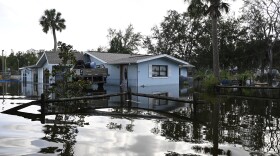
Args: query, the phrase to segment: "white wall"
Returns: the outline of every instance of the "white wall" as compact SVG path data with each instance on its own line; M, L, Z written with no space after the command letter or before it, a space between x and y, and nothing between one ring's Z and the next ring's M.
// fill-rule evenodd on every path
M23 81L23 76L25 72L26 74L26 82L33 82L33 72L30 68L26 69L28 68L25 68L21 70L21 81Z
M105 67L108 68L109 77L108 75L107 80L107 84L110 85L118 85L119 87L120 83L120 65L107 65L106 63Z
M179 84L179 68L178 64L166 58L161 58L149 61L148 61L138 64L129 64L128 67L128 85L131 86L149 86L160 85L175 84ZM96 63L96 65L99 65L103 64L108 70L109 75L107 78L107 84L110 85L120 85L120 65L111 65L105 64L99 60L92 57L89 57L91 61ZM168 67L168 77L150 77L149 74L149 66L151 66L152 65L167 65Z
M115 85L119 86L120 84L120 65L111 65L105 64L105 67L108 68L108 73L111 75L107 77L107 84L110 85ZM127 69L128 79L128 85L131 86L137 86L138 81L137 80L137 76L138 70L137 64L130 64Z
M54 66L46 63L45 63L43 67L39 68L38 69L38 83L43 83L44 71L46 69L48 69L50 72L51 74L52 70L52 66ZM52 83L51 80L51 79L54 80L54 77L53 79L51 75L50 77L49 80L50 78L49 82Z
M141 63L138 66L138 86L145 86L162 85L179 84L179 68L178 64L171 61L165 58L159 58L161 59L157 59ZM151 66L152 65L167 65L168 67L168 77L151 77L149 73L149 66Z

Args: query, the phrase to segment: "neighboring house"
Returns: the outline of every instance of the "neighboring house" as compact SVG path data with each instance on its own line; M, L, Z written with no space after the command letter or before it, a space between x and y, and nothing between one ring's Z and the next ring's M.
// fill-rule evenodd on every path
M124 54L101 52L94 52L91 51L83 53L75 53L76 59L78 60L82 60L85 62L93 62L96 66L100 65L104 65L108 70L109 75L106 80L109 85L136 86L168 85L179 84L179 79L180 75L187 77L188 73L187 68L191 68L194 66L186 62L168 55L148 55ZM58 53L52 52L45 52L40 58L35 65L20 68L21 70L21 81L26 82L45 83L46 84L55 82L55 78L51 76L48 76L47 72L52 72L54 66L58 65L61 61L58 56Z
M179 84L179 80L180 74L187 77L187 68L192 68L194 66L184 61L165 54L161 55L152 55L120 54L116 53L96 52L88 51L90 52L85 52L84 56L86 61L90 62L94 62L98 65L104 65L108 70L109 75L107 78L107 84L112 85L142 86L165 85Z
M39 83L43 84L43 83L47 84L52 83L55 81L55 78L46 73L52 73L53 68L61 63L61 59L59 58L58 53L54 52L44 52L35 65L24 67L20 68L21 74L21 80L23 83L30 82ZM83 59L83 54L81 53L75 53L75 56L77 60L79 60Z

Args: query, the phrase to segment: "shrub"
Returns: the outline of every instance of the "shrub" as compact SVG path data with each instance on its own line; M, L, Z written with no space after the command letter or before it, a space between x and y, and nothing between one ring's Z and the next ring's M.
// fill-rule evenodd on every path
M203 78L202 87L208 91L214 91L212 90L216 87L215 86L219 84L219 82L217 78L215 77L213 73L206 75L204 79Z

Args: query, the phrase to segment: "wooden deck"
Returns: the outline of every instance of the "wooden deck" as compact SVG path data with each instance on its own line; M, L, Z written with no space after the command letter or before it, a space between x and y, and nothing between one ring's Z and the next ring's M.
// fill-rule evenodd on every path
M76 76L77 75L78 75L82 77L98 77L103 76L105 77L109 75L108 73L108 69L106 68L83 68L81 69L75 69Z

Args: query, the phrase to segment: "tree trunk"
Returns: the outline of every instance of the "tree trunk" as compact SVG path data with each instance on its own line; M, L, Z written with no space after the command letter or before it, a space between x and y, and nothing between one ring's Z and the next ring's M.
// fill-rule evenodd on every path
M54 41L54 47L53 51L56 52L57 46L57 40L55 30L55 28L52 28Z
M218 80L220 80L219 67L219 57L218 44L217 23L217 17L213 16L212 19L212 39L213 55L213 72L215 76Z
M269 65L268 78L268 82L269 86L272 86L272 81L273 77L272 73L273 59L273 54L272 47L269 47L268 55L269 59Z

